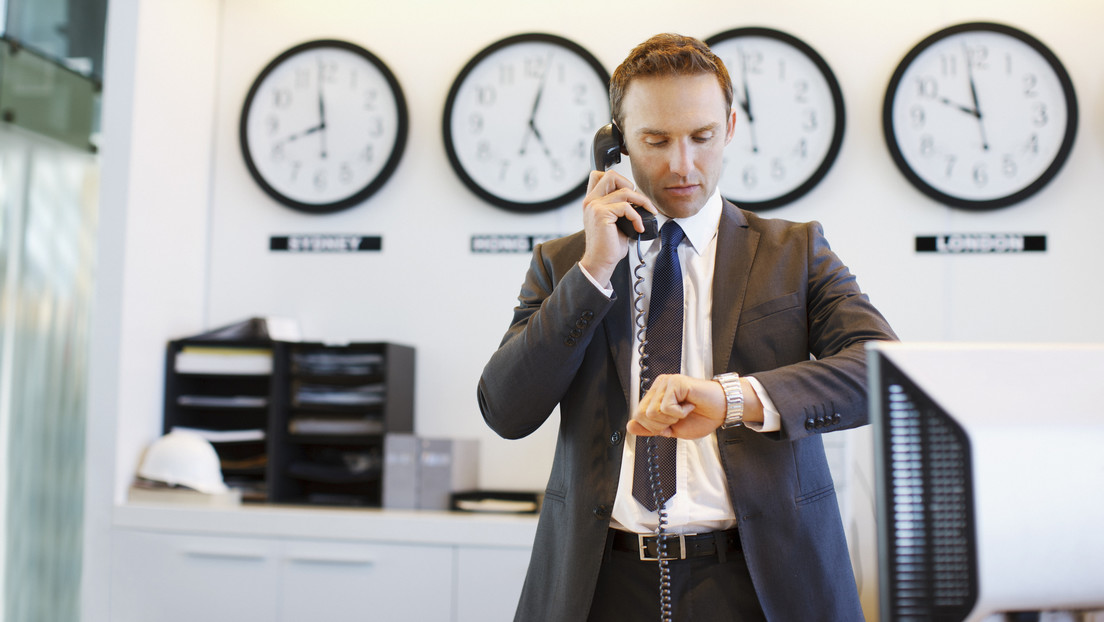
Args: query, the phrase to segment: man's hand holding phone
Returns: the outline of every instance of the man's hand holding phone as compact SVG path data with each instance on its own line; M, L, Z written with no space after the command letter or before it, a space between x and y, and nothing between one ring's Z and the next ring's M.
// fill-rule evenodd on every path
M580 264L598 282L608 284L615 268L628 251L628 238L616 225L618 218L627 218L636 232L646 232L642 217L633 207L634 204L653 214L658 213L649 198L636 190L634 184L622 174L612 171L592 171L588 183L588 190L583 202L586 250Z

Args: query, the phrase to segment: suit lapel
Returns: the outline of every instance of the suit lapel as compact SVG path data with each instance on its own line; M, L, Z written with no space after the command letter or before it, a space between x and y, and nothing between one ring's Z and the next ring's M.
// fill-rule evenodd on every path
M747 290L749 277L759 240L759 233L749 228L746 217L733 205L725 200L719 225L713 285L712 320L713 364L714 375L732 370L728 369L734 348L737 325Z
M616 366L616 372L620 381L627 405L629 401L631 355L632 343L632 325L630 309L633 297L630 275L628 255L617 266L611 279L616 298L612 307L605 317L604 323L612 356Z

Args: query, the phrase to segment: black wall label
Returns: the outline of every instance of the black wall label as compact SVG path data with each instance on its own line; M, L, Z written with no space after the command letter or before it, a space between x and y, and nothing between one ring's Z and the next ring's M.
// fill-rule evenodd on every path
M380 236L372 236L349 234L300 234L302 235L274 236L270 238L270 251L278 251L298 253L346 253L368 251L380 251L382 247L382 240Z
M975 233L962 234L949 234L934 236L916 236L915 252L928 252L944 254L1014 253L1029 252L1046 252L1046 235Z
M536 245L559 237L561 235L473 235L471 239L471 253L476 254L515 253L530 253Z

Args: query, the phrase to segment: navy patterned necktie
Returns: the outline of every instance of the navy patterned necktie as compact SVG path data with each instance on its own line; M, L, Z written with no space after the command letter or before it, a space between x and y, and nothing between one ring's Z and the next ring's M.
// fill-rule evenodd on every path
M662 245L654 268L643 355L647 367L641 373L640 396L644 395L654 379L661 374L677 374L681 372L683 333L683 294L682 273L677 250L685 234L673 219L664 224L660 232ZM663 437L637 437L633 483L633 497L649 510L654 511L657 506L649 466L649 455L654 453L662 494L659 503L664 503L676 493L676 439Z

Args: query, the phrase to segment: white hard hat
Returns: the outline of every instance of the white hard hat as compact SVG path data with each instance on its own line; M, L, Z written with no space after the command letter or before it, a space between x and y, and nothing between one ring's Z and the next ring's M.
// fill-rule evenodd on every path
M211 443L195 432L175 429L152 443L146 451L138 470L138 475L143 478L172 485L182 485L207 494L225 493L228 489L223 480L218 455Z

